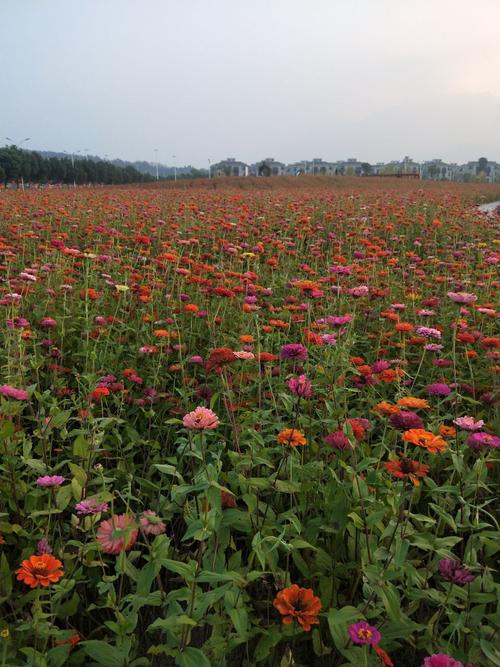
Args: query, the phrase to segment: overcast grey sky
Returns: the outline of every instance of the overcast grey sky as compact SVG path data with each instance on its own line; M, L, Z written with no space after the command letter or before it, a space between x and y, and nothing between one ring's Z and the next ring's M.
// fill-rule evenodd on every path
M374 162L411 156L418 160L436 157L460 162L484 155L500 161L500 0L0 0L0 145L5 135L17 140L29 136L32 148L74 151L87 148L91 154L154 161L154 148L158 148L160 163L190 164L206 168L208 157L213 162L230 155L249 162L271 156L286 162L316 157L333 160L353 157Z

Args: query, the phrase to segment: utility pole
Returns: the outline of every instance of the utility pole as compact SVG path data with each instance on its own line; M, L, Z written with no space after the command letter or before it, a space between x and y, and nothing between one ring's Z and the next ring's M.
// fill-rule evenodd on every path
M172 157L174 160L174 180L176 183L177 179L177 174L176 159L176 155L173 155Z
M159 178L159 174L158 155L158 148L155 148L154 151L155 155L156 169L156 179L158 182Z

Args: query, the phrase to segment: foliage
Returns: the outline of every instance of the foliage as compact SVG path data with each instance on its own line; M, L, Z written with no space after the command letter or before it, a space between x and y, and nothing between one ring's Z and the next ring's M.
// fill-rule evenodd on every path
M45 158L35 151L20 150L15 146L0 148L0 180L4 181L5 185L10 181L18 182L22 178L26 181L34 183L83 184L89 183L98 184L118 184L151 181L152 177L141 173L131 166L121 167L105 161L96 161L72 157L62 158L55 157Z
M497 194L490 186L429 185L370 181L336 190L305 180L311 189L212 189L108 188L0 193L2 237L0 436L0 665L54 667L65 665L161 666L311 665L339 667L385 664L420 666L427 656L440 652L477 667L499 666L498 495L498 349L496 304L498 248L494 241L494 221L476 210L474 199ZM29 560L32 555L51 552L53 559ZM15 575L24 560L26 577Z

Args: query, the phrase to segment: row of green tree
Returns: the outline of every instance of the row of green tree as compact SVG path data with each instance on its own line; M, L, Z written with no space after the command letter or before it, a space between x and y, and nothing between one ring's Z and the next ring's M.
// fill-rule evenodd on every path
M15 146L0 147L0 180L6 187L9 182L22 183L46 183L69 184L121 184L153 181L153 177L148 174L141 173L132 166L120 167L106 161L96 161L88 159L75 159L71 157L55 157L45 158L35 151L21 150Z

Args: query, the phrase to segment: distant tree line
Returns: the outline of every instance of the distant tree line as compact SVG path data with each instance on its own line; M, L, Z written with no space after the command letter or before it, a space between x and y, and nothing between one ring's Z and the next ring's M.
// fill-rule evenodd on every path
M121 184L143 182L150 182L154 180L152 175L141 173L131 165L121 167L106 161L100 161L67 157L54 157L44 158L36 151L21 150L15 146L0 147L0 180L6 188L9 182L14 182L18 184L22 182L39 183L78 184Z

